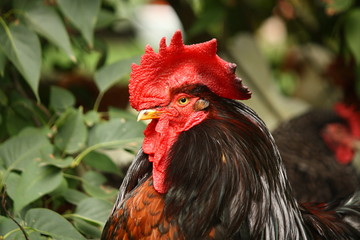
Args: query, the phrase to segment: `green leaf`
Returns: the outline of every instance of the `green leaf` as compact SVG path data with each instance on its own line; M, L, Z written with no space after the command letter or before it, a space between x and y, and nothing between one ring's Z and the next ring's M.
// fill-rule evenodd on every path
M76 218L76 217L73 219L74 225L80 232L84 234L90 239L100 239L102 231L102 229L96 224L91 223L87 221L80 219L82 218Z
M12 219L0 215L0 236L4 236L4 235L12 230L17 229L15 228L19 228L18 227L13 220L10 220Z
M37 231L50 236L54 239L69 240L85 240L85 238L63 217L57 213L48 209L35 208L28 211L25 216L25 221L29 227L33 228Z
M118 18L117 14L111 11L104 9L100 9L100 10L96 24L95 28L98 29L106 28L107 27L111 25L114 21L118 20Z
M47 116L44 115L42 111L39 110L38 106L28 99L17 95L18 94L13 94L9 100L10 105L6 109L6 123L7 129L10 135L14 135L17 134L26 127L39 125L41 124L46 125L47 121Z
M52 154L53 148L49 141L47 137L47 129L26 128L19 134L9 139L0 145L0 163L3 162L8 169L13 169L24 170L31 161L35 159L39 159L43 156Z
M140 60L139 56L138 56L127 59L121 60L106 66L100 69L96 72L94 76L95 82L101 94L105 92L112 86L130 73L131 69L131 64Z
M100 225L102 228L110 214L111 210L112 210L113 204L107 201L101 199L93 198L86 198L79 203L75 211L76 217L80 217L84 220Z
M328 13L332 15L333 14L339 13L345 11L351 7L354 2L354 0L333 0L331 1L326 1L326 8Z
M62 195L66 200L67 201L75 205L79 204L82 200L88 197L88 195L84 194L84 193L74 189L69 188L69 189L65 191Z
M85 173L82 178L83 178L84 182L88 183L95 186L98 186L106 182L106 178L103 175L98 173L94 171L89 171Z
M51 86L50 93L50 98L49 105L53 110L61 112L65 111L68 107L70 107L74 106L75 102L75 98L71 92L63 88L55 86Z
M6 95L3 90L0 89L0 105L5 106L7 106L8 102L8 99Z
M60 185L63 178L61 171L57 168L50 166L39 166L39 162L31 161L28 165L26 170L23 171L21 175L14 178L15 173L11 173L9 177L10 180L6 182L9 196L13 199L14 203L14 211L19 212L23 207L44 195L56 189Z
M100 121L100 116L98 112L93 110L88 111L85 115L84 118L86 125L90 127L94 125L95 123L99 123Z
M90 0L92 1L86 0L58 0L57 2L62 12L74 25L81 33L90 46L91 48L93 45L93 33L97 19L98 14L100 9L100 5L101 1L99 0Z
M14 240L25 239L23 234L20 229L15 223L14 221L9 218L3 217L5 216L0 216L0 240L2 236L6 236L5 240ZM43 237L37 232L33 232L32 230L28 230L27 235L28 233L28 237L32 240L38 240L36 239L46 240L47 238L43 236ZM15 219L19 222L21 222L21 220L17 219Z
M86 156L83 161L88 165L98 170L110 173L112 173L120 175L120 171L113 161L106 155L95 151L91 152L87 155Z
M64 25L61 19L56 11L51 7L44 5L44 1L40 0L33 1L28 1L24 6L24 15L27 21L31 26L34 30L46 38L51 42L56 45L66 53L72 61L76 62L76 57L75 57L71 47L70 41Z
M131 112L129 111L124 110L112 107L109 107L109 115L110 119L114 119L118 118L119 119L123 119L131 121L135 121L136 118L137 120L137 116ZM140 124L142 123L140 122L139 122Z
M55 157L52 155L46 155L48 156L43 156L41 164L44 165L51 165L60 168L66 168L70 167L74 159L71 157L67 157L64 159Z
M92 151L99 149L109 149L113 148L126 147L137 146L139 142L143 139L143 133L144 125L135 121L131 121L123 119L113 119L109 121L95 125L90 131L89 134L88 143L88 147L77 156L72 166L77 166L81 161L84 157Z
M84 122L82 111L82 109L78 109L77 111L74 111L69 114L63 124L59 129L58 133L55 137L55 145L63 151L70 154L75 153L84 147L87 136L87 129Z
M39 101L38 92L38 87L40 79L41 59L41 51L40 42L36 34L24 26L22 25L12 25L9 27L2 21L0 21L0 47L3 51L7 57L15 66L30 86L36 97Z
M5 110L6 112L6 116L5 114L6 120L5 118L6 124L6 129L10 136L13 136L17 134L22 130L28 127L34 127L34 124L28 119L25 118L21 116L11 108L9 108Z
M359 25L360 21L360 8L356 8L356 9L351 10L346 17L344 29L345 31L345 38L348 46L350 50L354 56L356 61L359 66L360 64L360 29Z
M114 145L110 147L121 146L135 140L142 139L143 137L143 132L144 128L143 124L137 122L133 120L133 121L122 119L111 119L110 121L102 123L97 125L90 131L89 136L89 141L88 145L90 146L98 144L102 144L114 142Z
M92 171L88 171L83 177L83 188L85 192L94 197L104 199L110 199L114 198L117 194L119 190L109 187L107 187L101 184L105 183L106 179L104 176L98 173Z
M2 51L0 51L0 76L4 76L4 70L6 63L6 57Z

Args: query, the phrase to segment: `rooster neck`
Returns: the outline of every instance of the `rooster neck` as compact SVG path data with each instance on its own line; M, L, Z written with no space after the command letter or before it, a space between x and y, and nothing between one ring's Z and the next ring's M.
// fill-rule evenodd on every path
M230 238L247 228L252 237L256 239L265 235L270 239L286 239L290 236L305 236L304 229L300 228L302 220L297 204L291 193L278 151L271 136L263 123L252 110L243 105L231 100L222 99L209 119L187 131L180 134L171 148L169 154L169 165L166 171L165 183L170 183L165 199L165 212L167 216L178 220L178 224L187 236L204 236L213 225L226 230L225 238Z
M166 193L168 189L168 184L165 183L166 172L170 162L169 153L171 148L177 140L180 133L188 130L203 121L206 117L207 113L200 111L193 111L191 108L191 112L185 117L178 116L176 121L172 120L173 116L165 115L159 119L155 119L149 124L144 132L145 137L143 144L143 150L148 156L149 161L153 163L153 175L154 187L156 191L162 194Z

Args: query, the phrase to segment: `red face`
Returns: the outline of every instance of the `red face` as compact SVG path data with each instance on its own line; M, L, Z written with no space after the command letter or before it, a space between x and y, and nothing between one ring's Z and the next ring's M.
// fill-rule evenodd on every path
M188 130L203 121L209 113L203 110L208 107L209 103L203 99L178 91L187 86L203 85L218 96L231 99L249 99L252 93L243 85L241 79L237 78L235 74L236 65L223 60L216 54L217 44L215 39L202 43L191 45L184 45L181 32L177 31L174 35L168 47L164 38L160 41L159 53L155 53L151 47L147 46L139 65L133 64L129 87L130 99L131 106L140 112L137 120L153 119L144 132L143 150L149 157L149 161L153 163L154 188L159 192L164 194L167 190L164 181L167 167L169 164L168 153L180 133Z
M144 133L145 136L142 148L144 152L149 155L149 161L153 163L153 170L154 186L157 191L164 194L167 190L164 182L166 169L169 163L168 152L180 133L187 130L203 121L207 117L208 112L203 110L209 106L209 102L200 98L183 93L173 94L170 102L167 106L141 110L138 116L138 120L154 119L152 121L148 126Z

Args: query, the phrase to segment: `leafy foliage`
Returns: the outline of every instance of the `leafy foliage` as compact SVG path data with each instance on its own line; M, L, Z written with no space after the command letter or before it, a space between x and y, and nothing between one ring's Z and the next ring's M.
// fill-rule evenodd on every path
M129 75L131 63L139 60L137 56L119 60L104 66L107 51L96 47L98 41L95 35L97 27L107 28L116 20L122 19L118 14L120 5L115 1L88 0L74 1L65 0L51 1L35 0L19 1L1 1L0 6L0 169L0 188L2 195L2 204L0 212L0 239L77 239L99 238L103 226L108 216L117 195L117 188L109 186L105 174L111 174L119 179L119 183L123 174L106 151L110 149L122 149L133 152L138 148L143 135L144 123L137 123L134 115L124 110L112 109L110 113L97 111L105 92ZM48 49L56 47L71 64L71 71L75 71L82 64L84 53L99 52L98 63L91 75L95 76L94 85L98 91L93 109L85 109L77 103L77 95L58 84L52 83L48 88L44 88L45 75L42 68L47 58ZM60 75L68 69L62 68Z
M102 227L112 207L117 191L109 179L117 178L119 184L123 175L111 156L107 154L109 150L118 149L133 153L138 149L145 125L136 122L133 113L115 108L101 109L101 103L107 93L128 78L131 62L138 62L143 49L132 46L128 52L115 61L109 62L109 55L113 55L100 33L111 34L116 29L129 25L132 9L147 0L5 0L0 2L0 188L3 199L0 210L0 239L23 239L25 234L31 239L72 239L99 238ZM242 32L256 32L266 19L276 14L285 22L290 40L289 46L313 41L346 60L346 64L356 63L352 69L360 69L360 27L360 2L353 0L324 0L320 1L274 0L235 1L219 0L185 0L181 1L168 1L177 12L183 24L189 42L199 42L214 37L218 38L219 48L231 57L232 47L226 46L235 35ZM251 41L242 52L244 62L233 56L242 70L251 78L269 75L255 58ZM66 81L61 81L64 75L70 83L89 80L95 99L83 98L82 93L68 86ZM292 72L279 74L281 87L294 88ZM286 62L285 53L270 60L277 69L281 68L281 60ZM360 97L360 71L357 70L355 86ZM88 86L80 85L80 90ZM121 48L128 49L125 43ZM249 67L255 62L255 67Z

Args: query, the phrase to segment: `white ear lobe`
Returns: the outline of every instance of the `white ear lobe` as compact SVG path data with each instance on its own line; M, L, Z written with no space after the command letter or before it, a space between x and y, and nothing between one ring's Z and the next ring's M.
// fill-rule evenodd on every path
M205 109L210 105L209 101L203 99L199 99L199 101L198 99L194 105L194 110L196 111L200 111Z

